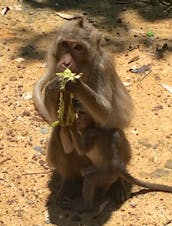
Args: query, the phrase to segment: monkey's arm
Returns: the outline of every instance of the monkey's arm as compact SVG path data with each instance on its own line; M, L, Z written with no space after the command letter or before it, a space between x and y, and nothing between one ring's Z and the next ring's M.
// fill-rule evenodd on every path
M71 127L70 132L71 137L73 145L75 149L79 155L86 155L87 150L86 149L86 145L84 144L84 140L83 135L79 132L75 126L75 125Z
M48 110L49 118L49 123L51 124L55 121L56 121L58 117L57 113L59 105L59 98L60 90L61 80L57 75L55 78L48 82L45 88L44 97L44 105L47 112Z
M36 107L43 117L49 124L50 121L50 117L49 113L46 108L44 104L44 100L42 91L46 84L49 80L50 75L48 71L47 71L44 75L39 78L39 79L35 84L33 90L32 98L34 103Z
M95 121L103 126L107 124L108 119L112 109L111 103L111 90L108 90L108 93L110 93L107 98L107 96L102 94L106 88L107 87L101 87L101 88L103 92L100 91L96 92L92 89L85 83L82 81L78 79L78 80L71 81L66 84L66 89L71 92L75 95L75 97L79 99L83 106L89 113Z

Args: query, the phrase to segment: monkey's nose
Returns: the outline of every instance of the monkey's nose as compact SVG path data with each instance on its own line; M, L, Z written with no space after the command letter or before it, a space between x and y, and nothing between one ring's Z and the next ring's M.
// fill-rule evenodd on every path
M71 63L69 62L63 62L63 67L68 68L70 67Z

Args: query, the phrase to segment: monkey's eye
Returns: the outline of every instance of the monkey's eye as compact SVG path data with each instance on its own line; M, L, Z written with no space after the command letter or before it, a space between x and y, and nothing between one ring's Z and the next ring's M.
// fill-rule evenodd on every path
M78 51L82 51L83 50L83 46L79 44L75 46L74 49Z
M65 41L61 41L63 42L61 44L63 48L69 48L69 44Z

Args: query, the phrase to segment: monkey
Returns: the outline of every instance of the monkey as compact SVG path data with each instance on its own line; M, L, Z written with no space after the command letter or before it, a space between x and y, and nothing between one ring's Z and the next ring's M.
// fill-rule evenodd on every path
M54 79L56 80L54 84L57 84L57 79L59 79L56 75L57 72L62 72L68 67L73 73L84 73L80 80L70 81L68 84L68 89L73 89L74 94L88 111L94 120L102 126L107 127L123 128L127 127L131 120L133 105L131 98L129 94L116 72L111 55L102 50L101 45L101 34L81 17L80 19L77 19L67 22L57 30L56 37L51 46L49 52L47 66L48 64L47 72L35 83L33 91L33 99L36 107L43 117L50 123L55 119L57 119L57 111L58 107L56 103L55 108L55 112L51 109L48 108L53 105L52 97L48 99L49 104L47 105L45 98L46 92L42 93L45 87L49 86L48 82ZM91 100L87 99L93 97ZM75 83L81 83L79 84L74 84Z
M130 160L131 156L131 150L130 145L123 131L119 129L112 129L98 128L93 124L92 126L91 122L87 122L89 123L88 127L83 129L77 124L72 127L70 131L75 150L79 155L83 156L87 156L91 162L86 167L81 169L81 173L84 178L83 185L82 193L83 199L83 204L81 201L75 206L75 210L84 211L89 211L93 209L94 205L94 198L95 192L97 187L103 187L104 195L109 190L111 185L116 181L118 177L122 178L131 184L135 184L149 189L155 191L169 192L172 193L172 186L170 186L145 182L134 177L127 171L126 167Z
M118 128L123 129L128 126L132 118L133 106L132 100L128 92L124 86L116 72L112 56L102 49L101 44L102 34L95 29L94 27L81 17L81 18L69 21L65 23L60 27L57 30L56 36L49 50L47 62L47 72L35 83L33 91L33 101L36 107L45 120L50 124L58 118L57 112L59 105L59 96L61 80L56 74L58 72L63 72L67 67L74 73L81 73L83 74L81 78L67 83L65 89L73 94L74 98L78 99L93 121L101 128ZM54 167L61 178L63 186L62 185L62 190L66 190L65 187L68 187L70 192L69 182L82 177L81 170L89 160L86 156L79 156L74 149L71 139L69 129L58 126L52 130L49 140L47 154L47 159L50 165ZM120 186L119 193L124 189Z

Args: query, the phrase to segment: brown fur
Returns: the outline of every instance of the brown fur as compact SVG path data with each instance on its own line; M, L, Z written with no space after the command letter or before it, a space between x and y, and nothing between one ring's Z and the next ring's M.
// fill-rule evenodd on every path
M80 202L78 206L78 210L92 210L94 202L94 195L97 187L103 187L105 193L109 190L110 186L120 177L132 184L135 184L156 191L161 191L168 192L172 193L172 186L168 186L164 185L151 183L142 181L131 176L126 169L126 167L129 162L131 153L130 146L126 138L124 133L119 129L103 129L97 128L93 125L89 125L88 128L81 129L78 127L74 126L71 130L72 143L74 144L74 150L76 150L79 155L88 157L92 164L90 164L86 167L81 169L81 172L84 177L83 188L83 192L82 192L84 203Z
M57 119L57 112L59 100L60 83L61 83L60 79L56 76L56 72L62 72L67 68L76 73L84 73L80 80L69 82L66 86L66 90L72 93L80 102L84 110L86 110L94 122L101 128L123 128L127 127L131 119L133 105L130 97L126 89L122 83L116 72L112 60L111 62L112 56L106 53L102 50L100 45L101 39L101 34L81 18L81 19L71 21L66 23L58 29L56 36L52 44L48 54L47 72L35 84L33 92L33 98L35 105L41 114L50 124ZM73 147L71 143L71 139L68 132L60 127L53 129L49 142L48 149L48 161L56 170L59 174L63 182L81 176L80 171L88 160L82 156L78 156L75 151L73 153Z

